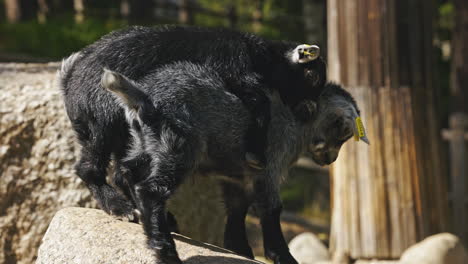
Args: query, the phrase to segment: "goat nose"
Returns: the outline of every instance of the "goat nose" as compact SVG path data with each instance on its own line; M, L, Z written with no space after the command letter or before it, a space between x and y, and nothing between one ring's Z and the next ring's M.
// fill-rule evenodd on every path
M330 152L330 154L329 152L327 156L326 154L327 158L327 163L330 164L334 162L337 158L338 155L336 153L332 152Z

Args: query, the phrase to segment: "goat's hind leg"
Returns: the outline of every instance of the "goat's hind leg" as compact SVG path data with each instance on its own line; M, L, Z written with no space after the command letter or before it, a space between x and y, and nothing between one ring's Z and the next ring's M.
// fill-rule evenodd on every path
M245 224L245 218L252 201L249 199L240 183L234 182L222 182L223 194L226 208L227 220L225 227L224 238L224 247L236 253L247 257L253 259L254 257L252 250L248 242Z
M273 260L274 264L298 264L298 263L289 252L288 246L285 240L281 229L280 216L282 208L281 200L279 196L278 188L279 184L278 180L273 181L270 175L261 178L255 182L254 187L256 197L253 205L260 218L260 221L262 229L265 255L268 259ZM275 177L277 180L279 177Z

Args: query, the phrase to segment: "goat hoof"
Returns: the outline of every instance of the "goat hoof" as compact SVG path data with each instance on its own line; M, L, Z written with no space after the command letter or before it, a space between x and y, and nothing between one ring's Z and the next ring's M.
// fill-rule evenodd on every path
M109 213L111 215L118 217L126 218L130 220L131 221L135 221L135 219L138 219L134 213L135 208L132 203L128 200L121 196L117 196L110 199L109 198L105 211Z
M140 222L140 218L141 214L137 209L134 209L131 213L122 215L117 215L111 212L111 216L112 215L117 219L121 221L136 223L138 223Z
M245 158L246 160L248 165L253 168L259 170L263 170L265 167L265 165L257 158L255 154L248 152L245 154Z
M183 264L182 262L175 251L171 253L166 252L164 253L160 251L159 251L157 255L157 259L158 259L156 263L159 264Z
M274 264L299 264L289 252L284 252L281 254L279 254L275 252L270 251L266 251L265 254L266 258L272 260Z
M275 258L274 263L275 264L298 264L298 263L290 254L288 255L283 257L279 257Z

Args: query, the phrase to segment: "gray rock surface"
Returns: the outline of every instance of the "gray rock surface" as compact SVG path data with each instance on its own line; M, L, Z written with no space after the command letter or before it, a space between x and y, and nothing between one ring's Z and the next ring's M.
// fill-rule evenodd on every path
M322 261L330 261L330 255L327 248L325 246L313 233L306 232L299 235L292 239L289 244L290 252L300 264L316 264Z
M400 262L396 260L363 260L358 260L353 264L400 264ZM421 263L419 264L423 264L425 263Z
M400 264L468 264L468 255L466 250L457 236L449 233L441 233L429 237L407 249L402 255L400 259Z
M71 206L88 207L97 207L89 192L82 182L74 173L73 166L79 154L79 148L64 109L60 92L54 81L58 63L38 64L0 63L0 249L0 263L17 263L21 264L34 263L41 239L55 213L62 208ZM169 209L175 214L182 233L199 240L221 245L223 237L224 213L217 182L213 178L199 177L187 181L170 201Z
M0 263L33 263L36 255L40 240L55 212L63 207L74 206L95 206L88 192L73 172L73 165L78 149L67 118L60 99L60 93L53 83L57 64L0 64L0 249Z
M67 208L58 212L53 219L43 239L36 264L60 264L64 263L71 264L98 264L102 263L117 264L122 263L149 264L157 263L152 251L146 247L145 236L141 225L118 220L100 210L81 208ZM238 264L261 263L235 255L228 251L208 244L201 243L173 233L176 242L176 246L182 261L187 264Z

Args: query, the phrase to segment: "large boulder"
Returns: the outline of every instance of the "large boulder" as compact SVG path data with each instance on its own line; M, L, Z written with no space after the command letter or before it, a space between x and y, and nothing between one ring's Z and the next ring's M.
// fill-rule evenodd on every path
M468 256L466 251L459 238L452 234L448 233L441 233L429 237L407 249L402 255L400 259L400 264L468 264Z
M64 109L60 92L54 80L59 63L39 64L0 64L0 249L0 263L33 263L37 255L37 249L50 221L55 213L62 208L71 206L88 207L97 207L89 192L80 179L75 175L73 167L80 150ZM175 214L182 233L198 240L220 245L222 243L224 214L217 184L214 179L206 177L189 179L170 202L171 211Z
M117 264L121 263L154 264L157 260L153 252L146 247L145 236L141 225L120 221L106 214L100 210L80 208L67 208L58 212L51 222L40 247L36 264L60 264L64 263L73 264L91 264L108 263ZM207 244L201 243L179 235L173 234L178 252L182 261L187 264L247 264L260 263L234 254L226 250Z
M0 64L0 225L0 263L33 263L42 236L55 212L63 207L74 206L95 206L88 192L73 172L73 164L79 150L63 108L58 89L54 86L54 78L57 64Z

